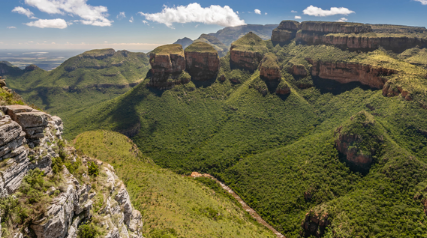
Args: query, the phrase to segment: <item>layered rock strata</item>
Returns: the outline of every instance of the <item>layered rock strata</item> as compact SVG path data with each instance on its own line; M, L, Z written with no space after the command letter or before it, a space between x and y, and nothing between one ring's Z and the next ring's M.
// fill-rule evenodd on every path
M188 83L179 81L179 77L183 72L186 68L186 64L184 51L181 45L177 44L167 45L161 46L157 48L150 53L151 77L149 84L151 86L163 89L169 88L176 84Z
M313 236L317 237L321 237L324 235L326 228L332 223L328 220L329 216L328 213L324 211L321 211L317 212L313 210L312 210L306 214L304 220L301 225L302 229L301 235L305 237Z
M190 74L193 80L207 80L211 79L216 78L219 70L220 64L218 53L212 46L206 43L202 42L195 42L186 48L185 52L186 68L187 72Z
M267 53L268 49L262 39L255 34L251 32L242 37L231 45L230 52L230 62L232 67L237 68L248 70L253 72L258 68L259 64L263 58L265 53Z
M396 70L389 69L376 67L371 67L373 66L349 62L330 62L314 61L310 59L306 59L312 64L312 68L311 72L312 76L316 76L323 79L328 79L336 81L340 83L360 82L360 83L376 89L382 89L387 81L387 79L383 77L398 73Z
M276 43L283 43L295 38L296 34L296 33L299 29L300 25L300 23L295 21L282 21L278 27L277 28L273 30L271 40Z
M302 77L306 77L308 75L307 72L307 71L304 65L292 64L291 65L288 70L289 73L295 76Z
M261 78L268 80L280 80L282 76L280 69L280 68L277 62L277 58L274 54L270 53L269 53L264 56L259 66L259 69Z

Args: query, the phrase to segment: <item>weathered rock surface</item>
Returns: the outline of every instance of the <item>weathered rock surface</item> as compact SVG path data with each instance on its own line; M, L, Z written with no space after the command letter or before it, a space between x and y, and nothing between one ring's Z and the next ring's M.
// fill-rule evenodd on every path
M300 23L295 21L282 21L279 26L275 29L273 30L271 40L275 43L283 43L295 38L296 34L296 33L299 29L300 25Z
M279 85L276 90L276 94L281 95L287 95L291 93L291 90L289 86L285 84L279 84Z
M218 53L211 45L203 42L199 41L194 43L187 47L185 51L186 67L187 71L191 76L193 80L207 80L212 79L216 77L218 73L220 64Z
M274 54L270 53L269 53L264 56L264 57L260 63L259 69L261 78L269 80L280 80L282 76L280 69L280 68L277 62L277 58Z
M383 96L390 97L401 95L406 101L412 101L413 99L411 94L406 90L401 87L398 87L393 84L389 82L387 82L384 86L382 90L382 92Z
M313 236L317 237L321 237L324 235L326 228L332 223L328 220L329 216L326 211L319 211L311 210L311 211L307 213L301 225L303 229L301 235L305 237Z
M302 22L300 25L299 29L300 29L304 31L316 32L327 33L343 33L347 34L356 33L356 34L363 33L372 32L372 28L370 25L366 25L361 23L357 23L337 22L322 22L312 21L308 21L306 22Z
M305 67L304 65L292 64L289 69L289 73L295 76L301 77L305 77L307 76L307 72Z
M187 82L173 82L172 79L178 79L179 75L186 69L186 64L184 51L181 45L177 44L171 45L166 45L158 47L150 53L151 77L149 84L150 86L160 88L169 88L174 85Z
M258 67L264 55L268 50L264 43L262 39L255 34L251 32L242 37L231 45L230 52L231 66L237 68L243 69L251 71L255 71Z
M312 64L312 76L316 76L324 79L328 79L336 81L342 83L359 82L372 88L378 89L382 89L387 81L388 80L383 77L398 73L396 70L390 69L381 68L373 67L369 65L364 65L356 63L348 62L330 62L314 61L310 59L306 59Z

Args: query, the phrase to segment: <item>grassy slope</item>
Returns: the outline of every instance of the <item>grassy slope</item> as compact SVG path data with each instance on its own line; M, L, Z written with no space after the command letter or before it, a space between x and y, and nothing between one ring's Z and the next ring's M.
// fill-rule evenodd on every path
M194 171L208 172L227 182L268 221L288 237L296 237L300 230L300 225L306 212L322 204L327 206L336 224L349 228L345 232L363 237L379 235L392 237L399 233L412 236L425 231L421 202L412 200L414 187L426 177L421 170L427 160L427 138L421 133L427 130L427 110L421 108L416 101L406 102L400 97L389 98L382 96L381 91L370 90L357 84L339 85L324 81L317 81L309 76L305 78L295 78L286 72L288 63L300 62L307 67L311 66L303 58L310 57L327 61L339 60L346 61L357 59L380 64L397 65L405 70L413 70L410 66L378 51L371 54L358 54L354 52L347 52L331 46L307 46L291 44L283 47L274 46L267 42L268 49L278 56L285 82L291 87L291 94L285 98L272 94L263 96L249 85L258 77L258 70L252 75L240 70L229 70L228 56L221 58L221 69L228 79L235 74L241 78L241 84L216 81L212 83L180 85L170 90L162 91L147 88L142 83L124 95L96 106L85 109L74 116L71 124L67 126L67 137L72 138L81 132L98 128L120 130L128 128L140 122L141 130L133 139L143 152L160 165L182 173ZM338 153L334 147L334 130L363 109L372 114L388 139L387 152L365 178L351 171L340 162ZM305 203L304 192L312 188L316 191L314 200ZM295 86L302 80L313 83L316 87L301 90ZM394 222L398 228L391 230Z
M207 43L211 45L217 50L220 57L224 57L229 50L229 47L228 47L221 42L215 37L211 35L203 34L195 41L199 41Z
M185 52L204 52L213 53L217 53L217 50L212 46L209 43L197 41L189 45L185 50Z
M143 156L128 138L118 133L105 131L94 131L81 134L75 140L75 147L89 155L113 165L118 175L125 183L130 194L133 205L142 213L144 225L143 233L145 237L274 237L274 235L251 219L243 210L220 192L216 192L191 178L181 176L159 167Z

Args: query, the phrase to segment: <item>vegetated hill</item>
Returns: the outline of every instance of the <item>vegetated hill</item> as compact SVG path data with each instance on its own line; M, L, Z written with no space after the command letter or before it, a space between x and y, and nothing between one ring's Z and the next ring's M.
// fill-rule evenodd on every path
M51 71L46 71L41 69L36 66L28 66L24 71L16 67L11 67L5 64L0 64L0 74L7 78L8 86L19 93L24 99L53 114L59 115L63 119L65 124L68 125L68 119L73 117L75 113L85 108L113 98L124 93L144 79L149 69L148 57L143 53L134 53L126 51L115 51L112 49L106 49L102 50L95 50L89 51L71 58L67 60L57 68Z
M193 40L189 39L191 38L185 37L181 39L179 39L175 42L172 44L180 44L184 49L193 43Z
M221 57L225 56L229 49L230 48L225 45L215 37L211 35L206 34L202 34L196 41L199 41L207 43L211 45L218 51L219 57Z
M216 33L212 33L208 34L211 35L215 37L223 43L224 45L228 46L232 45L230 44L235 41L242 36L243 36L250 32L253 32L264 40L270 40L272 31L279 25L277 24L270 24L264 25L252 24L249 24L240 26L232 27L227 27L218 31Z
M261 50L260 55L269 52L277 57L276 65L280 66L283 83L289 86L290 93L285 95L276 94L274 89L261 94L254 86L277 87L266 80L259 80L260 72L251 73L238 67L231 68L229 54L222 58L220 73L215 81L200 82L192 81L164 91L149 87L143 83L117 98L83 110L74 117L68 137L72 138L82 131L101 128L119 131L133 130L138 132L132 139L144 153L161 166L186 174L194 171L207 172L224 181L234 189L267 221L287 237L310 236L310 226L317 232L339 237L373 236L384 237L416 236L427 231L422 197L414 200L414 196L421 193L426 176L423 172L427 161L427 110L423 108L426 101L426 69L395 58L397 54L391 54L381 49L368 52L353 52L344 50L332 45L301 45L294 41L281 45L267 41L262 43L267 50ZM350 130L354 124L356 138L362 138L362 142L340 134ZM363 140L367 136L376 136L373 142L380 146L367 147ZM242 44L243 50L251 51L251 44ZM367 165L359 171L357 165L363 162ZM362 131L372 123L374 130ZM261 45L253 45L254 50Z
M90 131L77 136L74 142L77 149L93 157L113 165L117 174L125 183L135 208L141 211L143 220L143 231L144 237L253 237L275 237L275 235L252 219L231 196L217 184L208 178L198 178L184 177L159 167L141 153L133 142L125 136L115 132L103 131Z
M220 69L216 79L203 81L191 80L161 90L144 82L118 97L81 110L70 118L67 136L70 140L85 130L108 129L134 135L132 139L142 152L162 167L187 175L194 171L210 173L230 186L268 222L287 237L297 237L323 234L328 237L417 237L427 233L425 209L426 200L427 126L427 70L411 61L405 62L406 56L414 56L424 49L399 55L385 50L379 45L361 50L349 50L341 45L327 44L317 41L305 45L290 30L282 29L292 37L281 43L260 40L250 33L235 44L240 64L232 66L232 51L220 59ZM312 23L306 24L309 35L344 34L348 36L366 33L350 33L353 25L362 31L370 28L363 24ZM250 71L243 69L242 65L254 65L254 54L262 59L257 63L266 63L267 69L281 70L280 74L275 74L273 83L259 71L267 71L261 65ZM287 87L286 94L276 93L283 84ZM398 49L405 48L399 42Z

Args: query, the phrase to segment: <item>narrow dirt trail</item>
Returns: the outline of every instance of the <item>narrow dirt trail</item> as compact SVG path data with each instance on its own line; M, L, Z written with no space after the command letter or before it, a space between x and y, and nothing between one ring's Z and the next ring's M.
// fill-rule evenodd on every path
M242 205L243 209L249 213L256 221L270 230L279 238L285 238L285 236L283 235L275 229L264 220L261 217L257 212L246 204L241 197L236 194L232 189L218 180L214 177L209 174L202 174L195 172L191 173L191 177L195 178L200 177L206 177L210 178L218 183L225 190L230 194Z

